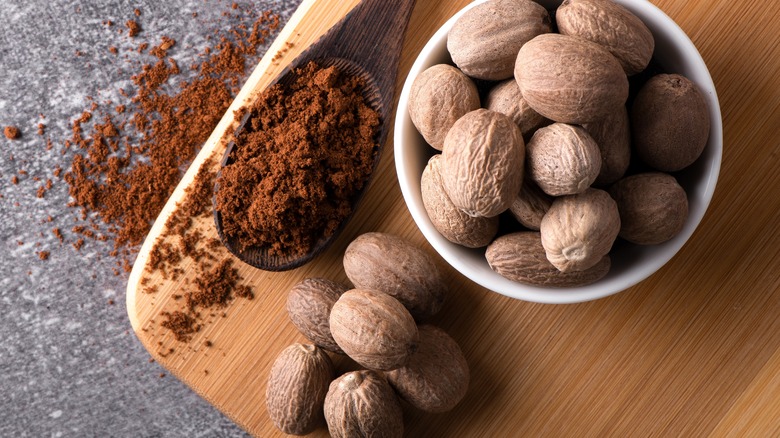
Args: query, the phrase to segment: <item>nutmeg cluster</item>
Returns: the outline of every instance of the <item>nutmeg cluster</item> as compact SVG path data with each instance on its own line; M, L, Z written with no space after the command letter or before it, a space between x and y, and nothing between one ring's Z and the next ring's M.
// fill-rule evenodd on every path
M674 175L696 162L708 143L710 121L706 100L693 82L680 74L667 74L653 59L655 42L649 28L628 9L610 0L566 0L553 12L530 0L489 0L466 11L453 25L446 43L452 62L433 66L414 79L409 104L410 119L434 150L421 178L422 200L432 224L448 241L471 248L486 248L485 256L493 271L516 282L553 287L581 286L598 281L610 271L610 252L618 238L635 245L656 245L670 240L682 230L688 215L687 194ZM481 100L475 104L475 89Z
M469 384L469 366L459 346L444 330L424 322L442 309L447 292L437 266L426 252L404 239L387 233L370 232L357 237L345 251L343 265L352 288L327 279L308 278L293 286L288 295L287 308L290 319L309 342L295 344L282 351L272 367L266 390L267 409L274 424L285 434L307 435L325 422L332 437L399 437L403 435L401 400L420 410L428 412L445 412L456 406L465 395ZM362 369L337 376L330 354L346 355Z

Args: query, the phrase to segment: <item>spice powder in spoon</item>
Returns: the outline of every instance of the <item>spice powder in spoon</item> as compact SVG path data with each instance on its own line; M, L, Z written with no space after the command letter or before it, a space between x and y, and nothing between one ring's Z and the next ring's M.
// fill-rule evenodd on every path
M346 75L334 67L321 68L313 62L294 72L297 78L288 88L278 84L265 91L250 108L251 116L244 129L235 139L235 146L231 153L232 162L223 168L218 179L219 189L216 196L216 209L221 213L223 230L226 236L239 242L240 251L250 247L268 247L268 254L278 256L302 255L310 251L320 238L330 236L351 213L355 195L364 187L372 171L379 121L379 114L367 105L362 94L363 83L359 78Z

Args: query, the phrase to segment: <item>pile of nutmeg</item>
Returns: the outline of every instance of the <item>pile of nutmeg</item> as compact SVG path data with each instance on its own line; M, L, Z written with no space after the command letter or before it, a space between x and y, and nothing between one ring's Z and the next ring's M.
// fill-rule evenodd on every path
M402 238L384 233L372 232L358 236L346 249L343 261L344 269L354 289L323 278L307 278L290 289L287 304L288 313L292 322L312 344L294 344L283 350L273 364L267 385L266 398L268 412L276 427L288 434L302 435L312 432L325 421L332 437L400 437L403 433L403 417L399 397L418 409L429 412L443 412L452 409L465 395L469 382L469 369L460 347L445 331L432 325L417 325L441 310L446 295L443 281L436 265L427 253ZM365 369L345 373L336 379L334 366L328 352L346 355Z
M411 120L426 142L436 151L421 176L422 201L433 225L449 241L469 248L486 248L485 257L493 270L511 280L529 284L560 287L582 286L602 279L610 269L610 252L618 236L633 245L654 245L670 240L682 230L688 216L688 198L675 176L697 160L707 145L711 123L705 98L693 82L680 74L658 74L649 68L655 48L654 36L638 16L611 0L566 0L553 12L531 0L487 0L462 14L448 34L447 47L453 63L434 65L417 75L410 90L408 107ZM500 214L517 223L517 232L497 236ZM639 89L629 103L631 82Z

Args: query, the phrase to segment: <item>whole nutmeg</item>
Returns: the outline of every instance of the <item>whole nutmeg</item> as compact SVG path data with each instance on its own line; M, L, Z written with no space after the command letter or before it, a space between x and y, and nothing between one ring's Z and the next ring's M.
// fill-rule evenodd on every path
M443 187L441 172L441 155L437 154L430 159L423 172L421 180L421 191L422 201L429 218L436 229L449 241L470 248L476 248L483 247L489 244L498 231L499 220L497 216L489 218L469 216L453 204Z
M362 289L354 289L344 293L334 305L330 315L330 327L333 337L344 352L357 363L369 369L386 371L405 365L410 355L417 349L418 333L415 321L406 309L398 300L382 292Z
M432 258L424 251L403 238L388 233L370 232L356 237L347 247L343 259L343 265L347 276L356 288L369 289L384 292L401 302L415 319L421 320L436 314L441 308L446 298L447 290L438 268Z
M521 190L510 207L510 212L515 219L521 224L529 229L538 231L541 223L542 219L549 209L554 199L545 193L529 178L525 178Z
M347 287L331 280L320 278L307 278L295 285L288 293L287 306L288 314L292 322L305 337L318 346L333 352L343 354L341 349L332 337L329 326L329 318L331 309L342 293L346 291Z
M616 201L621 221L620 237L636 244L645 245L658 244L669 240L678 234L682 229L688 217L688 202L686 193L673 176L658 172L651 172L632 175L620 180L609 189L609 193Z
M562 272L580 271L589 269L601 261L604 256L608 254L620 230L620 218L616 203L606 191L590 188L581 194L565 196L556 199L542 221L540 227L541 239L548 261Z
M641 160L658 170L669 172L677 171L689 166L701 155L709 139L710 121L707 104L698 88L692 81L678 74L661 74L653 77L641 88L634 101L631 111L631 123L635 150Z
M654 37L643 21L627 9L611 0L565 0L556 11L556 20L560 34L578 36L602 45L614 55L620 63L627 75L631 76L644 70L649 63L654 51Z
M628 79L620 64L613 55L601 46L588 40L573 36L550 33L540 35L523 45L518 54L514 74L522 94L530 106L540 114L554 121L573 124L580 124L599 120L606 116L618 106L625 104L629 90Z
M445 136L454 123L463 115L480 107L480 98L475 84L468 77L455 67L444 64L439 64L426 69L415 78L410 91L408 107L411 120L426 141L435 149L442 150Z
M551 287L578 287L594 283L604 277L609 271L611 264L610 255L605 255L594 265L586 270L562 272L552 265L547 258L546 253L541 241L541 233L532 231L523 231L503 235L496 239L488 247L486 253L486 259L492 270L509 280L531 285Z
M275 426L284 433L296 435L306 435L323 423L323 406L329 385L336 375L330 358L322 349L310 344L293 344L281 352L272 366L266 389L266 403L269 414Z
M518 52L523 45L537 35L551 31L551 20L545 8L532 0L489 0L465 12L454 24L448 35L447 46L453 61L467 76L487 80L502 80L512 77L514 62Z
M445 190L455 206L472 216L490 217L495 216L508 209L521 187L525 157L525 146L520 130L507 115L480 108L465 115L455 123L445 138L445 145L442 155L442 173Z
M384 377L373 371L367 370L348 372L332 382L325 399L324 412L330 435L334 438L352 438L356 437L385 438L403 437L403 415L399 400Z
M581 126L591 135L599 148L601 159L601 169L594 183L598 186L604 186L613 183L622 177L629 167L631 156L631 137L628 111L625 106L619 106L605 118L595 122L588 123Z
M531 135L538 129L551 123L549 120L539 114L531 108L523 97L516 81L512 78L499 83L488 92L484 106L486 109L504 114L508 116L518 125L525 140L530 139Z
M409 361L405 366L386 373L387 379L400 396L414 407L424 411L437 413L449 411L457 405L465 395L468 389L470 376L468 364L457 342L441 329L430 325L419 326L420 339L418 349L411 357Z
M601 165L601 155L597 144L584 128L561 123L555 123L536 131L527 146L527 169L529 177L546 193L552 196L558 196L581 193L589 187L594 182L600 171Z

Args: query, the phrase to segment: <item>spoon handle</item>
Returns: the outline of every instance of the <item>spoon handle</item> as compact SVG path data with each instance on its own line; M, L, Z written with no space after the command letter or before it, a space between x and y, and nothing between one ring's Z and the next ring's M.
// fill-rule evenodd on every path
M363 0L354 9L313 45L305 57L309 60L320 58L342 58L360 65L374 78L382 95L392 94L394 87L403 39L408 22L416 0Z

